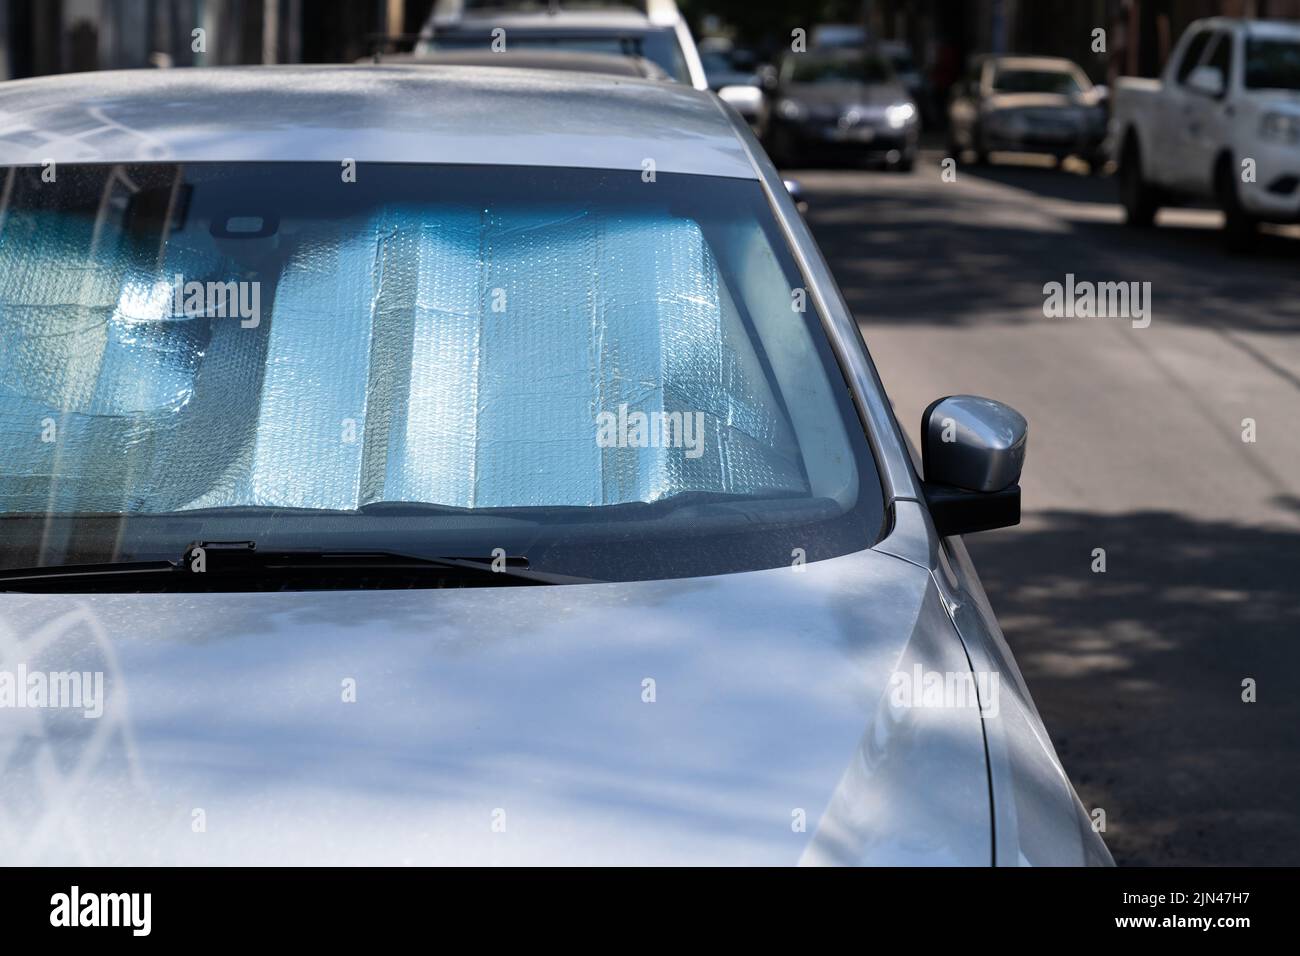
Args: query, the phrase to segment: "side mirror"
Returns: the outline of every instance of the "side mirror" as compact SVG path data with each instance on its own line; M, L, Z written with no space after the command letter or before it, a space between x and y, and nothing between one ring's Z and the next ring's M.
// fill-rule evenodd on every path
M1187 86L1199 92L1216 98L1223 95L1225 91L1225 80L1222 70L1217 67L1203 64L1192 71L1187 80Z
M1020 519L1020 489L1018 484L1024 460L1028 421L1014 409L1002 403L977 396L959 395L939 399L925 410L922 420L922 449L925 495L938 534L945 537L1017 525Z

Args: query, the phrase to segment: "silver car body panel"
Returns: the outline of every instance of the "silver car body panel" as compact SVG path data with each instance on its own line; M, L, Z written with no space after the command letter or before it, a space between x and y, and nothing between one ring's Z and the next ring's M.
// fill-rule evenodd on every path
M891 519L887 535L870 550L796 567L699 578L538 588L264 594L44 596L0 593L0 671L101 672L107 681L100 718L60 709L0 709L0 863L402 863L406 862L1068 864L1110 861L1070 787L959 540L936 537L908 449L855 322L792 199L744 122L715 97L667 84L504 71L345 67L312 69L236 70L78 76L0 84L0 163L242 160L466 162L640 169L649 156L660 171L758 178L797 258L872 443ZM975 678L1001 676L1001 695L955 706L902 703L898 692L911 674Z
M0 710L0 843L6 863L188 864L265 863L847 863L987 865L992 855L987 782L979 716L971 708L894 707L889 690L892 673L962 673L967 664L928 573L893 557L868 551L805 566L693 579L533 588L217 595L0 596L0 652L5 670L104 672L103 715L91 720L74 710ZM356 702L342 700L347 680L355 681Z
M63 75L0 83L0 165L75 163L294 161L485 164L586 167L642 171L650 160L656 172L755 178L753 166L708 96L683 85L642 79L507 68L377 64L120 71Z

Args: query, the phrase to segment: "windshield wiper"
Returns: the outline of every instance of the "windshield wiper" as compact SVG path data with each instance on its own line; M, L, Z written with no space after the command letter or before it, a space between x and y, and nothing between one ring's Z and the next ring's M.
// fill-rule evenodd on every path
M253 541L205 542L191 544L178 561L117 562L83 565L61 565L0 571L0 591L41 592L130 591L247 591L326 590L500 586L526 586L589 583L593 580L530 570L526 558L516 556L460 557L425 556L375 549L320 549L259 550Z

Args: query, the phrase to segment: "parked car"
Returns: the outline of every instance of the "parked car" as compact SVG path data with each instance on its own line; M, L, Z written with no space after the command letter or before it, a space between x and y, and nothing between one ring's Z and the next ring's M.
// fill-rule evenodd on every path
M1300 219L1300 24L1215 18L1193 22L1179 41L1160 79L1120 78L1114 92L1111 142L1119 168L1120 192L1129 225L1150 227L1159 208L1211 198L1224 211L1226 243L1237 252L1252 248L1261 222L1294 222Z
M701 41L699 51L709 87L743 116L757 135L762 136L766 128L768 108L764 87L764 74L755 57L747 51L736 50L729 39L721 38L709 38Z
M811 36L811 49L822 51L837 49L863 49L869 42L869 34L865 27L860 24L846 23L825 23L814 26Z
M1016 523L1027 423L1010 408L972 395L943 397L924 416L919 471L846 304L782 180L744 122L709 93L638 78L462 67L350 66L79 73L0 85L5 212L0 239L0 653L10 671L101 674L102 697L0 718L0 806L7 863L603 863L1084 864L1110 861L1059 763L974 572L961 535Z
M882 162L895 169L909 172L914 164L919 138L918 108L882 54L871 50L835 50L827 52L788 54L782 62L774 106L769 123L769 146L778 164L802 164L823 156L836 156Z
M917 62L910 45L904 41L890 40L879 42L879 49L885 55L899 80L912 98L918 109L920 121L925 128L935 123L935 113L933 91L929 80Z
M977 163L987 163L992 152L1042 153L1054 157L1058 163L1073 154L1087 162L1093 172L1100 172L1105 164L1106 115L1102 92L1094 86L1082 69L1071 61L1054 57L984 56L975 59L965 77L953 89L949 109L949 153L956 158L971 150Z
M671 81L671 77L658 65L645 57L555 49L525 47L497 53L487 49L452 49L429 53L382 53L357 61L364 64L470 66L478 66L583 72Z
M567 10L558 2L541 9L533 4L515 5L505 2L476 3L471 0L438 0L423 28L414 50L418 55L460 49L498 50L548 48L629 55L651 59L675 80L702 90L708 88L707 78L688 25L673 0L645 0L640 4L582 5Z
M917 65L910 46L903 41L880 41L879 51L887 58L898 80L910 94L915 102L921 102L925 95L925 81L921 70Z

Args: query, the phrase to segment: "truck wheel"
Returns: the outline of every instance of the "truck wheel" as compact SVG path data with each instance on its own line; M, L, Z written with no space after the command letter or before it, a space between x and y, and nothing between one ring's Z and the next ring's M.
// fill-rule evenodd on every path
M1217 180L1217 191L1221 208L1225 217L1223 234L1225 246L1231 254L1247 254L1257 249L1259 237L1258 221L1247 213L1241 205L1233 172L1235 167L1229 159L1221 163Z
M1154 223L1155 217L1160 205L1156 189L1144 179L1141 168L1140 151L1135 141L1130 140L1124 151L1119 172L1121 200L1125 210L1127 226L1138 228L1150 228Z

